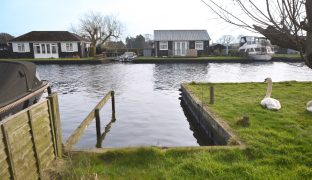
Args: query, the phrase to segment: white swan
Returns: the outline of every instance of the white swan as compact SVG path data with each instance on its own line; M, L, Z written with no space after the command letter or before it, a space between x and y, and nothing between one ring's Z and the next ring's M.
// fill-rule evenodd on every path
M309 101L307 104L307 111L312 112L312 101Z
M281 105L279 101L275 99L270 97L272 92L272 79L270 78L266 78L264 82L267 82L268 83L266 95L263 100L262 100L260 104L264 107L270 110L279 110L281 107Z

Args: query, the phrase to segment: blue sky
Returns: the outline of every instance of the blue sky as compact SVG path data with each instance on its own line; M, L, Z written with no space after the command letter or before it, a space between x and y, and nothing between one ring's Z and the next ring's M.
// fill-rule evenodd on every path
M1 0L0 13L0 32L6 32L14 36L18 36L33 30L70 30L71 26L77 24L79 19L86 13L90 11L98 12L109 15L115 15L124 24L125 28L122 39L128 36L134 36L140 34L153 34L153 29L206 29L214 42L223 35L231 34L235 37L241 34L247 35L251 33L230 25L223 22L219 19L199 0Z

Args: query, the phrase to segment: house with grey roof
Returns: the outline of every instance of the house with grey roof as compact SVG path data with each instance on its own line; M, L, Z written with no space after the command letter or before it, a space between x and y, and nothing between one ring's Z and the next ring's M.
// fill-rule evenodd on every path
M87 40L73 33L66 31L32 31L30 32L10 40L9 44L11 48L11 57L14 58L57 58L78 57L85 57L89 55L90 42Z
M207 30L154 30L154 41L155 55L159 57L168 56L198 56L207 55L209 52L209 44L210 38L208 34Z

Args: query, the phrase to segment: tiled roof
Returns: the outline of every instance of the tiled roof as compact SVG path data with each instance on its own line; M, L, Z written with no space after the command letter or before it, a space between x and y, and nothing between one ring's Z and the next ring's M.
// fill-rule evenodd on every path
M184 40L188 41L195 40L210 40L207 30L154 30L154 41L173 41Z
M83 41L81 37L75 34L71 33L67 31L32 31L30 32L15 38L11 40L11 42L15 42L32 41Z

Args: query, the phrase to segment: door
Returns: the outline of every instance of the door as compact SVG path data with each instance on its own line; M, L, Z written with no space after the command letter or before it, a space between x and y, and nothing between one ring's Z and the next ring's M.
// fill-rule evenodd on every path
M57 45L57 43L34 43L34 57L37 58L59 58L58 50Z
M187 54L188 46L188 42L184 41L178 41L180 42L175 42L174 45L174 55L177 56L186 56Z

